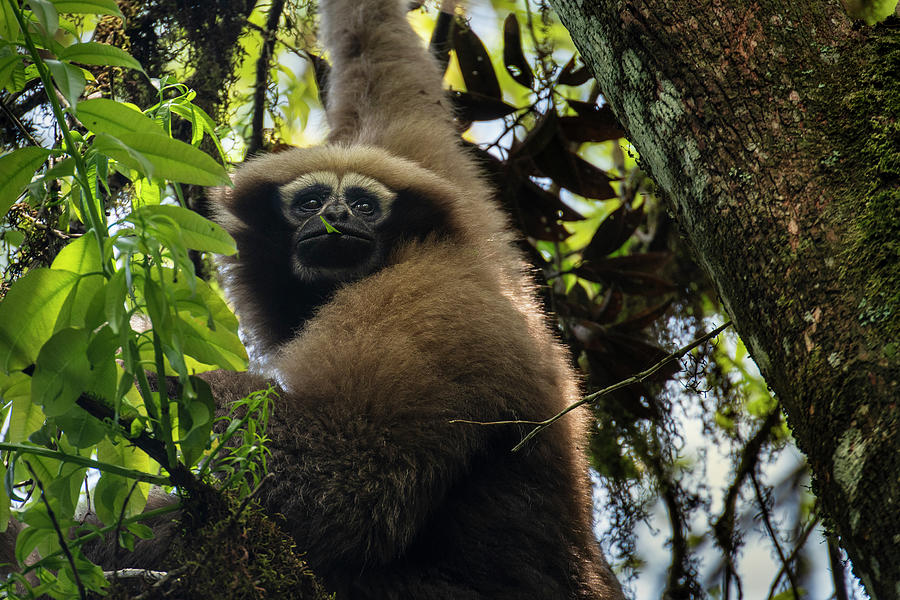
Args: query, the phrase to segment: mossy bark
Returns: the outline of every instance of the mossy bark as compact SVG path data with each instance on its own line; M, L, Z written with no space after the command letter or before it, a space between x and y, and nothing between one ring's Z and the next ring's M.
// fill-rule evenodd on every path
M165 538L167 546L161 549L162 563L153 568L162 568L166 574L160 581L149 581L139 578L115 579L103 597L109 600L161 600L165 598L177 598L185 600L271 600L287 598L294 600L334 600L310 570L290 536L282 532L275 521L263 512L255 502L240 503L235 499L207 490L204 494L186 500L186 508L178 513L175 523L176 533Z
M809 459L821 504L872 598L900 598L900 262L900 20L893 18L873 29L848 18L838 0L705 0L697 3L674 0L551 0L650 172L667 195L679 223L711 277L753 356L784 406L797 441Z

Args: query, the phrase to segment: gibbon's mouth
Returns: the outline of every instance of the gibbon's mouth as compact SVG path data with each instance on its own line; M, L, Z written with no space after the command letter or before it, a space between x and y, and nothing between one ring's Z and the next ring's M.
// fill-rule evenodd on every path
M351 238L368 242L374 241L373 237L352 231L346 230L338 232L315 232L299 239L297 244L313 240L320 240L324 238L332 238L336 239L347 238Z

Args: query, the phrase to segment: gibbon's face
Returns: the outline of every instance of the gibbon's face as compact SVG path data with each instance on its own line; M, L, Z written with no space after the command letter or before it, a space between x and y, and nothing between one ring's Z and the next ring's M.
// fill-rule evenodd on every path
M396 194L374 179L354 173L340 175L329 172L312 172L280 187L279 192L282 213L291 230L291 257L295 274L301 279L308 281L349 281L366 275L377 269L383 260L384 245L378 228L389 213Z

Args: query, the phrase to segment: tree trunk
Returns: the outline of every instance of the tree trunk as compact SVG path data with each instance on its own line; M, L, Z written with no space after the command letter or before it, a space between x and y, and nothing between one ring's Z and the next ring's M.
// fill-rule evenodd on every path
M900 21L894 17L874 29L849 20L838 0L627 0L551 0L649 171L660 186L764 376L785 407L792 429L814 472L815 488L830 529L838 533L872 599L900 598L900 231Z

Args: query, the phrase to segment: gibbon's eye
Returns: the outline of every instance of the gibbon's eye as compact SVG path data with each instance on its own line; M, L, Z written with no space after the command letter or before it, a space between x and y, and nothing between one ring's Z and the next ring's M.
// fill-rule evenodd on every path
M352 205L353 210L364 214L371 214L374 212L375 208L370 202L363 200L357 202Z
M344 195L345 199L354 212L364 215L373 215L380 209L380 204L377 196L365 188L359 187L352 187L344 190Z
M292 205L295 210L306 213L318 212L322 207L330 194L332 190L329 186L322 184L316 184L298 191L294 197Z

